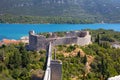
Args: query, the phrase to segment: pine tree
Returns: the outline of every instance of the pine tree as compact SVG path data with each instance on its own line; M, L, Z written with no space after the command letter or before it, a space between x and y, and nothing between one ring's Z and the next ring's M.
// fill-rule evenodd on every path
M21 46L19 50L21 54L22 63L22 67L26 67L29 62L30 62L30 59L29 54L23 46Z
M107 67L108 69L107 64L103 57L102 56L101 63L101 80L105 80L106 78L107 75L108 77Z
M87 56L85 55L83 58L83 63L86 64L87 60Z
M21 66L21 56L19 52L17 52L19 51L15 52L13 57L14 61L14 67L17 68Z

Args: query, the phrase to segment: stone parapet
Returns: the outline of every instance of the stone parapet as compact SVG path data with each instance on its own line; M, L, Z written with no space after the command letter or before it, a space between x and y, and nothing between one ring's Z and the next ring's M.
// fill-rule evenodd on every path
M46 49L46 47L49 43L50 42L55 46L56 45L71 44L77 44L81 46L89 45L91 42L91 35L89 35L89 31L76 31L66 32L65 37L58 37L46 38L45 36L41 35L36 35L34 31L30 31L29 34L29 43L28 50L35 50ZM54 35L56 34L52 34L50 35Z

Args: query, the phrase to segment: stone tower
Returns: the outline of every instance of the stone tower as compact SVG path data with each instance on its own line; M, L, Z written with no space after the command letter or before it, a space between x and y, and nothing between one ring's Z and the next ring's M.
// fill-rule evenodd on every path
M37 37L34 31L29 31L29 44L28 49L31 50L36 50L36 45L37 47L36 43L37 45Z
M62 80L62 62L57 60L52 60L51 63L51 80Z

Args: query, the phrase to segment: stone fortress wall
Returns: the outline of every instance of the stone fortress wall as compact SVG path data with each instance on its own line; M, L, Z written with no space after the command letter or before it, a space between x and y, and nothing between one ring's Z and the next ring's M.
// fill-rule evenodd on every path
M50 41L54 47L55 45L70 44L77 44L83 46L87 45L91 43L91 34L90 36L89 31L74 31L66 32L64 37L58 37L54 34L56 33L49 33L52 35L48 38L44 37L46 36L34 34L36 33L34 31L30 31L29 34L29 42L28 49L31 50L35 50L46 49L46 48Z
M62 80L62 62L57 60L51 60L51 65L50 63L51 71L51 80Z

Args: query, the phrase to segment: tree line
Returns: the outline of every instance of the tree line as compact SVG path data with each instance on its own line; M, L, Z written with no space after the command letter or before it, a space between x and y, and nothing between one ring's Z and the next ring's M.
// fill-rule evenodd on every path
M7 14L3 14L5 15L0 15L0 23L27 23L31 24L29 23L34 24L32 23L46 24L50 23L51 24L78 24L89 23L93 23L93 21L89 19L83 19L79 18L67 17L54 16L48 17L34 16L18 16Z

